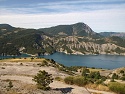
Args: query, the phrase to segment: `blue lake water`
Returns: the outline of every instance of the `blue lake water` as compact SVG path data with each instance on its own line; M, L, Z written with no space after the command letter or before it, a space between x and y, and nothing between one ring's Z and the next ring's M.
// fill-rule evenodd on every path
M54 53L56 54L45 56L40 56L42 57L50 59L53 59L57 62L65 65L66 66L85 66L90 67L101 68L112 69L121 67L125 67L125 56L111 55L96 55L98 56L92 55L69 55L62 53ZM25 54L20 57L28 57L28 55L25 55ZM5 58L9 58L13 56L7 56L9 57L5 57Z
M107 55L96 55L98 56L92 55L69 55L61 53L56 53L52 55L44 56L46 58L53 59L58 62L67 66L83 66L92 67L101 68L112 69L121 67L125 67L125 56Z

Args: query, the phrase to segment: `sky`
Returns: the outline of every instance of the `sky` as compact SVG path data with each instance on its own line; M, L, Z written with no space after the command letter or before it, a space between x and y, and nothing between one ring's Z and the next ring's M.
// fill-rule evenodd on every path
M32 28L38 29L39 28L44 28L59 25L66 25L82 22L86 24L92 28L95 32L125 32L125 0L0 0L0 24L6 23L11 25L15 27Z

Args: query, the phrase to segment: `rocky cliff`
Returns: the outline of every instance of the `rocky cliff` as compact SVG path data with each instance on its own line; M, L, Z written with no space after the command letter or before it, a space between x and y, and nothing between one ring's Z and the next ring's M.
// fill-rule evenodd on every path
M56 46L55 46L58 52L63 52L67 54L84 54L82 55L87 54L105 54L120 55L125 55L125 48L112 43L108 43L104 42L106 43L101 43L97 42L97 40L86 38L77 37L71 36L67 36L69 37L61 38L60 39L55 41L56 45L55 43ZM102 39L98 39L98 41L100 40Z

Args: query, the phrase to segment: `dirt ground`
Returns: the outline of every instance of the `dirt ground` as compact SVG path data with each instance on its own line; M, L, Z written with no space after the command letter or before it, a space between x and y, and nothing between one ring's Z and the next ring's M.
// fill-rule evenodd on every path
M33 76L37 74L39 70L44 70L51 74L52 74L53 78L58 77L64 78L69 75L62 72L58 71L59 70L55 68L50 66L49 67L41 66L41 67L37 65L39 62L0 62L0 94L93 94L89 92L97 92L101 94L115 94L113 93L103 91L99 91L90 89L86 89L85 87L80 87L78 86L65 84L64 82L56 81L54 79L53 83L50 84L50 87L53 89L49 91L44 91L37 89L34 81L32 81L33 77ZM8 91L8 84L11 79L13 86L10 91L9 89Z

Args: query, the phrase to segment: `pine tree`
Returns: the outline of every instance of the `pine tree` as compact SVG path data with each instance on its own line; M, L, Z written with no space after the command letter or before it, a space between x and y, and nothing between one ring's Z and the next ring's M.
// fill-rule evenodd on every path
M34 78L33 81L37 82L37 87L40 89L45 90L49 90L50 89L49 84L53 82L53 79L51 74L47 74L49 73L44 70L42 71L40 70Z

